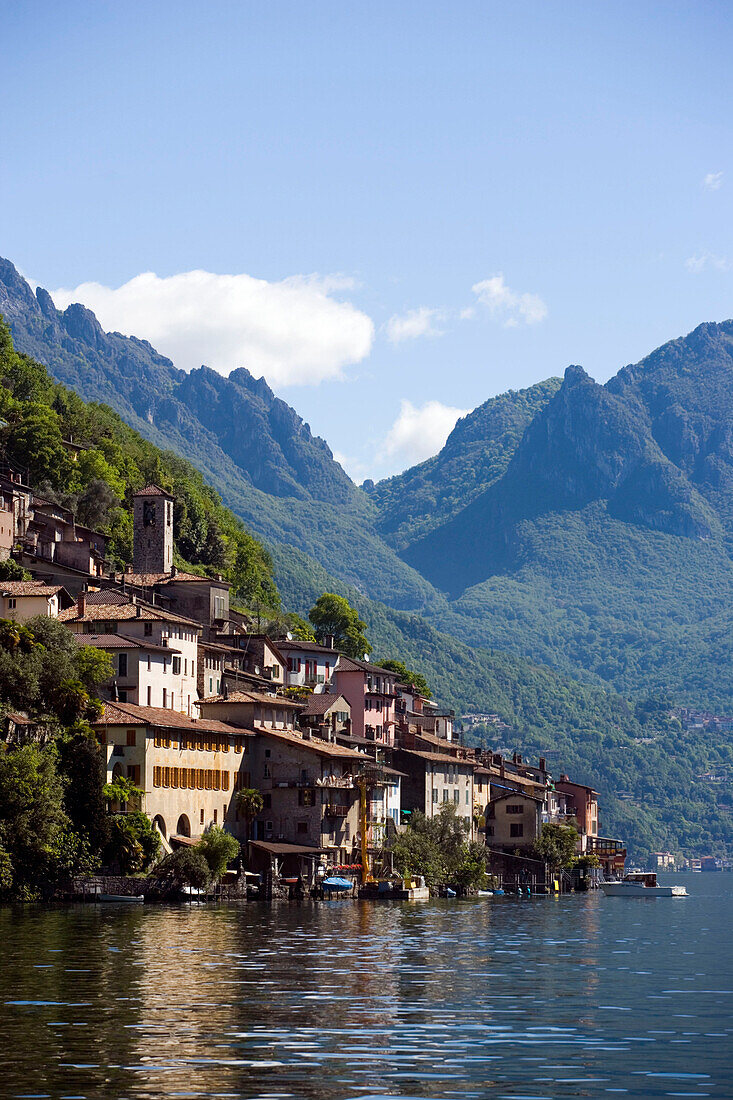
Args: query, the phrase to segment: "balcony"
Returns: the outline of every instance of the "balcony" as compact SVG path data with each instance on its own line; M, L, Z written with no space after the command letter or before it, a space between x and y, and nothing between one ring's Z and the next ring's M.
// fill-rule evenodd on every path
M346 805L332 803L323 807L323 816L341 818L348 817L349 807Z
M354 789L354 780L352 776L345 776L341 777L331 776L324 776L315 780L315 786L323 788Z

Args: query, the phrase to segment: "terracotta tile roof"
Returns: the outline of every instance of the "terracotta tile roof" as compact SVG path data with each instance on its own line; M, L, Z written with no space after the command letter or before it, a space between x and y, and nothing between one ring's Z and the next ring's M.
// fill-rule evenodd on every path
M305 702L305 707L302 713L305 716L313 716L324 715L335 706L340 701L343 705L341 709L345 711L350 711L350 707L348 703L342 695L326 693L313 693Z
M230 587L230 583L224 580L220 581L210 577L181 571L174 573L169 572L153 573L130 573L116 574L119 582L123 581L139 587L148 587L171 584L181 581L186 582L201 582Z
M468 767L472 770L475 766L472 761L458 758L444 753L424 751L413 749L398 749L397 751L429 761L439 763L447 763L452 765Z
M348 748L318 738L306 739L294 732L265 728L256 730L257 736L270 737L294 745L307 751L312 751L322 756L351 760L365 763L366 759L365 755Z
M106 649L139 649L148 652L158 652L168 654L178 654L182 651L170 646L166 647L151 643L149 640L129 638L119 634L80 634L74 633L72 636L80 646L86 645Z
M173 496L159 486L154 484L150 484L144 488L134 493L132 497L143 496L161 496L173 500Z
M97 727L109 725L127 725L150 726L169 729L178 729L190 732L206 732L225 733L234 736L255 736L253 731L211 719L194 719L174 710L141 706L119 702L106 702L103 716L93 724Z
M129 595L123 592L112 589L103 589L98 591L88 591L85 595L87 606L101 604L108 605L118 605L130 603Z
M284 652L301 651L299 652L322 654L336 657L340 655L337 650L314 643L298 639L281 639L276 642L279 649Z
M32 581L4 581L0 582L0 591L4 596L17 597L45 596L49 597L65 590L63 585L50 585L40 581Z
M367 662L340 655L338 663L335 671L364 671L381 674L396 680L397 676L395 672Z
M279 707L287 707L301 709L304 705L297 701L278 696L252 691L230 691L226 697L221 695L205 699L206 704L222 704L244 702L262 703Z
M78 603L64 611L59 613L59 620L66 622L125 621L155 621L185 625L200 631L202 627L200 623L168 611L159 610L140 603L114 603L98 604L94 602L91 606L87 603L84 615L79 617Z

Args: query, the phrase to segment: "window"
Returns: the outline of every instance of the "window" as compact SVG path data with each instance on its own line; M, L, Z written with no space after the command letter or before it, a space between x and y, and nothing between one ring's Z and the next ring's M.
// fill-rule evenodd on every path
M128 673L128 657L127 653L120 653L118 657L118 673L121 679L127 677Z
M152 622L144 622L144 636L152 636Z
M468 789L467 789L465 793L465 801L466 805L470 805L470 793Z
M449 792L446 788L443 791L443 797L442 801L446 804L449 800Z
M136 746L136 731L133 729L126 729L127 746L134 747Z
M433 788L432 795L432 799L433 803L437 803L438 801L438 790L435 788Z
M170 774L171 770L170 767L163 767L163 787L170 788Z
M147 671L150 672L151 670L151 658L150 654L147 654Z
M173 656L172 661L172 671L173 675L180 675L181 671L181 660L180 656Z
M507 804L506 809L506 815L521 815L523 812L523 808L522 804Z
M203 825L204 823L204 810L205 809L201 808L200 813L200 824Z
M272 803L272 797L270 793L263 794L263 809L271 809Z
M214 808L213 813L213 823L217 825L217 810L218 809Z
M454 789L453 795L455 804L458 805L460 801L460 793L459 789Z
M298 791L298 804L301 806L310 807L315 805L315 791L311 789L302 789Z
M265 749L265 754L264 754L266 758L270 758L271 754L271 750L269 749Z
M524 833L524 828L522 823L512 823L510 826L510 837L514 838L518 838L523 837Z
M298 834L307 834L308 830L308 822L304 821L297 822L296 830Z
M162 704L163 708L167 708L167 689L163 687L162 692Z
M153 768L153 787L160 787L162 784L162 769L159 765Z
M147 706L151 707L152 703L152 690L150 684L147 687Z
M228 791L229 787L229 775L228 771L221 771L221 790Z

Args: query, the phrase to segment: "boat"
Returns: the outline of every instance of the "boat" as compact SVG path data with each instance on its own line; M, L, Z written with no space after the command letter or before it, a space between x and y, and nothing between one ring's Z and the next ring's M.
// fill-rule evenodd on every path
M100 902L111 903L144 903L144 895L127 895L105 894L100 894L96 896Z
M641 872L627 874L623 880L601 882L599 885L605 896L615 896L649 898L654 897L673 897L688 896L685 886L676 885L662 886L658 885L656 872Z
M455 890L449 887L447 887L445 891L445 896L448 898L454 898L457 896Z
M352 880L339 876L332 876L324 879L321 884L324 891L332 893L342 893L353 889L354 884Z
M495 892L491 890L477 890L477 897L489 897L493 896Z

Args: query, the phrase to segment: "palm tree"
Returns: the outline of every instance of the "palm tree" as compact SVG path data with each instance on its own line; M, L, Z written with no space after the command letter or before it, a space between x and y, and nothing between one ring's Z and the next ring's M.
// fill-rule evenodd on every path
M245 788L236 793L236 805L237 811L241 813L245 820L246 829L245 834L245 852L248 852L248 846L250 827L252 821L262 810L264 806L264 800L261 793L257 789L251 788Z

